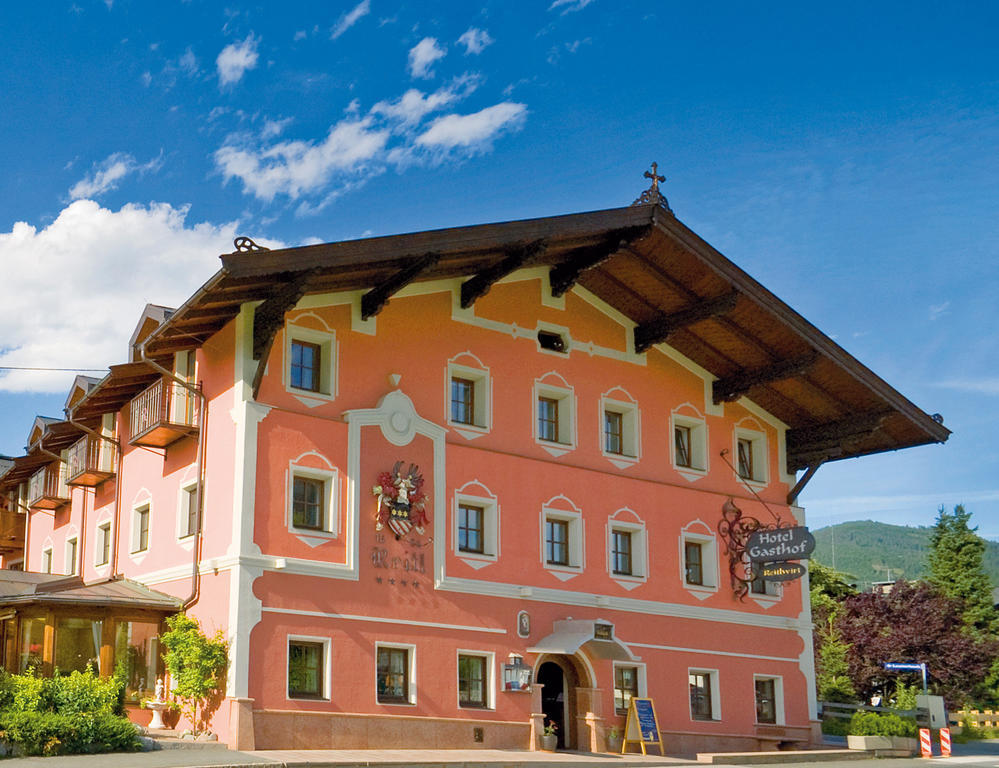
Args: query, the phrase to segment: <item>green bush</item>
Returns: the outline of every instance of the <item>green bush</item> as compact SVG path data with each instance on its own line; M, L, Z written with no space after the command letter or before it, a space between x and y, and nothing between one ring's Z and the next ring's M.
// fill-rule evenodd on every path
M37 676L33 670L23 675L10 675L7 679L7 687L9 694L9 699L4 708L12 712L39 712L51 710L50 689L50 680Z
M911 718L903 718L893 713L883 714L862 710L856 712L851 719L848 732L850 735L865 736L886 736L915 737L917 730L917 725L915 720Z
M844 718L831 717L827 717L822 720L821 729L822 733L826 735L839 736L845 736L849 734L850 721Z
M74 754L119 751L137 751L140 747L138 733L134 725L125 718L105 713L87 713L61 714L50 712L0 712L0 739L16 744L28 755L47 755Z
M53 711L65 714L80 713L123 714L120 705L120 690L123 682L115 677L101 678L94 673L93 669L88 667L86 672L75 671L65 676L57 676L48 681L50 689L48 697L51 701Z

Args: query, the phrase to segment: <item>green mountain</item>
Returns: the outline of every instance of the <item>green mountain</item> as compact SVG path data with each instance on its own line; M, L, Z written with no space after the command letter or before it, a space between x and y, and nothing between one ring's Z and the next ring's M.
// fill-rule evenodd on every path
M816 541L816 549L811 557L849 575L858 588L864 589L874 581L915 580L924 578L928 575L927 556L931 528L892 525L868 520L842 523L813 531ZM999 543L986 540L985 566L994 586L999 586Z

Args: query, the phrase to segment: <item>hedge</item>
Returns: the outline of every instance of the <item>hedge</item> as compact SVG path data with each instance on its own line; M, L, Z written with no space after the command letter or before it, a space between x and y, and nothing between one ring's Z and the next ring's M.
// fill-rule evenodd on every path
M866 711L856 711L850 721L849 734L860 736L888 736L915 737L917 732L917 725L914 719L901 717L893 713L882 714Z
M141 746L136 728L127 718L104 713L86 713L62 714L50 712L0 712L0 739L20 747L26 755L53 755L108 752L115 751L137 751Z

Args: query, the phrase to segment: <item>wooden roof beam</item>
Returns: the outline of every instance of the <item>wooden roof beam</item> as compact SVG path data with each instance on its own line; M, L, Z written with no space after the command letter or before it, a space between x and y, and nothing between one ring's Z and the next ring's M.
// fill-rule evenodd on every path
M552 296L558 298L570 290L584 272L598 266L626 247L628 243L615 238L605 240L597 244L576 249L570 252L569 257L559 264L550 269L549 278Z
M793 472L806 467L820 458L831 459L842 455L847 446L861 439L868 438L881 429L885 421L893 412L883 410L861 414L815 426L789 429L785 435L788 471Z
M297 274L292 280L281 284L263 303L256 307L253 326L253 359L258 361L252 384L253 399L256 399L276 333L284 326L286 313L295 306L305 293L308 282L314 273L313 269Z
M737 292L733 291L723 295L702 301L686 309L669 314L664 314L649 322L636 326L634 330L635 351L640 354L656 343L664 342L676 331L699 322L731 311L735 306L738 296Z
M747 393L754 387L792 378L805 372L815 364L820 356L813 351L806 355L777 362L767 366L753 370L748 370L726 377L715 380L713 384L713 400L715 404L734 401Z
M440 254L431 252L418 259L363 295L361 299L361 312L362 320L366 320L378 314L392 296L418 277L422 273L436 265L441 258Z
M478 273L461 285L461 293L460 304L462 308L469 308L475 301L488 293L492 285L521 267L529 260L543 253L546 247L543 241L536 241L526 245L509 250L508 255L499 262Z

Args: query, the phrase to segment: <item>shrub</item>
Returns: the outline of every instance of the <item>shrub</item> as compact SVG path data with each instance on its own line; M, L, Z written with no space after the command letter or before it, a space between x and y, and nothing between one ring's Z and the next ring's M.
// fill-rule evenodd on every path
M50 679L39 677L35 671L31 670L25 675L11 675L6 679L9 699L4 708L12 712L41 712L51 709L50 688Z
M50 712L9 712L0 714L0 739L19 745L27 755L46 755L73 754L114 751L137 751L140 747L137 730L133 724L125 718L109 714L61 714Z
M883 714L866 711L857 711L850 720L849 735L866 736L888 736L915 737L917 730L917 726L915 720L911 718L903 718L893 713Z
M73 671L70 675L53 677L49 682L50 689L49 696L54 712L66 714L82 713L121 714L120 705L120 690L123 682L115 677L101 678L94 673L92 667L88 667L86 672Z
M201 732L211 713L217 708L225 686L225 676L228 665L228 645L220 629L211 639L205 636L196 620L179 613L165 619L169 630L161 635L161 643L166 650L164 661L174 685L172 693L181 703L181 710L191 723L196 734Z

